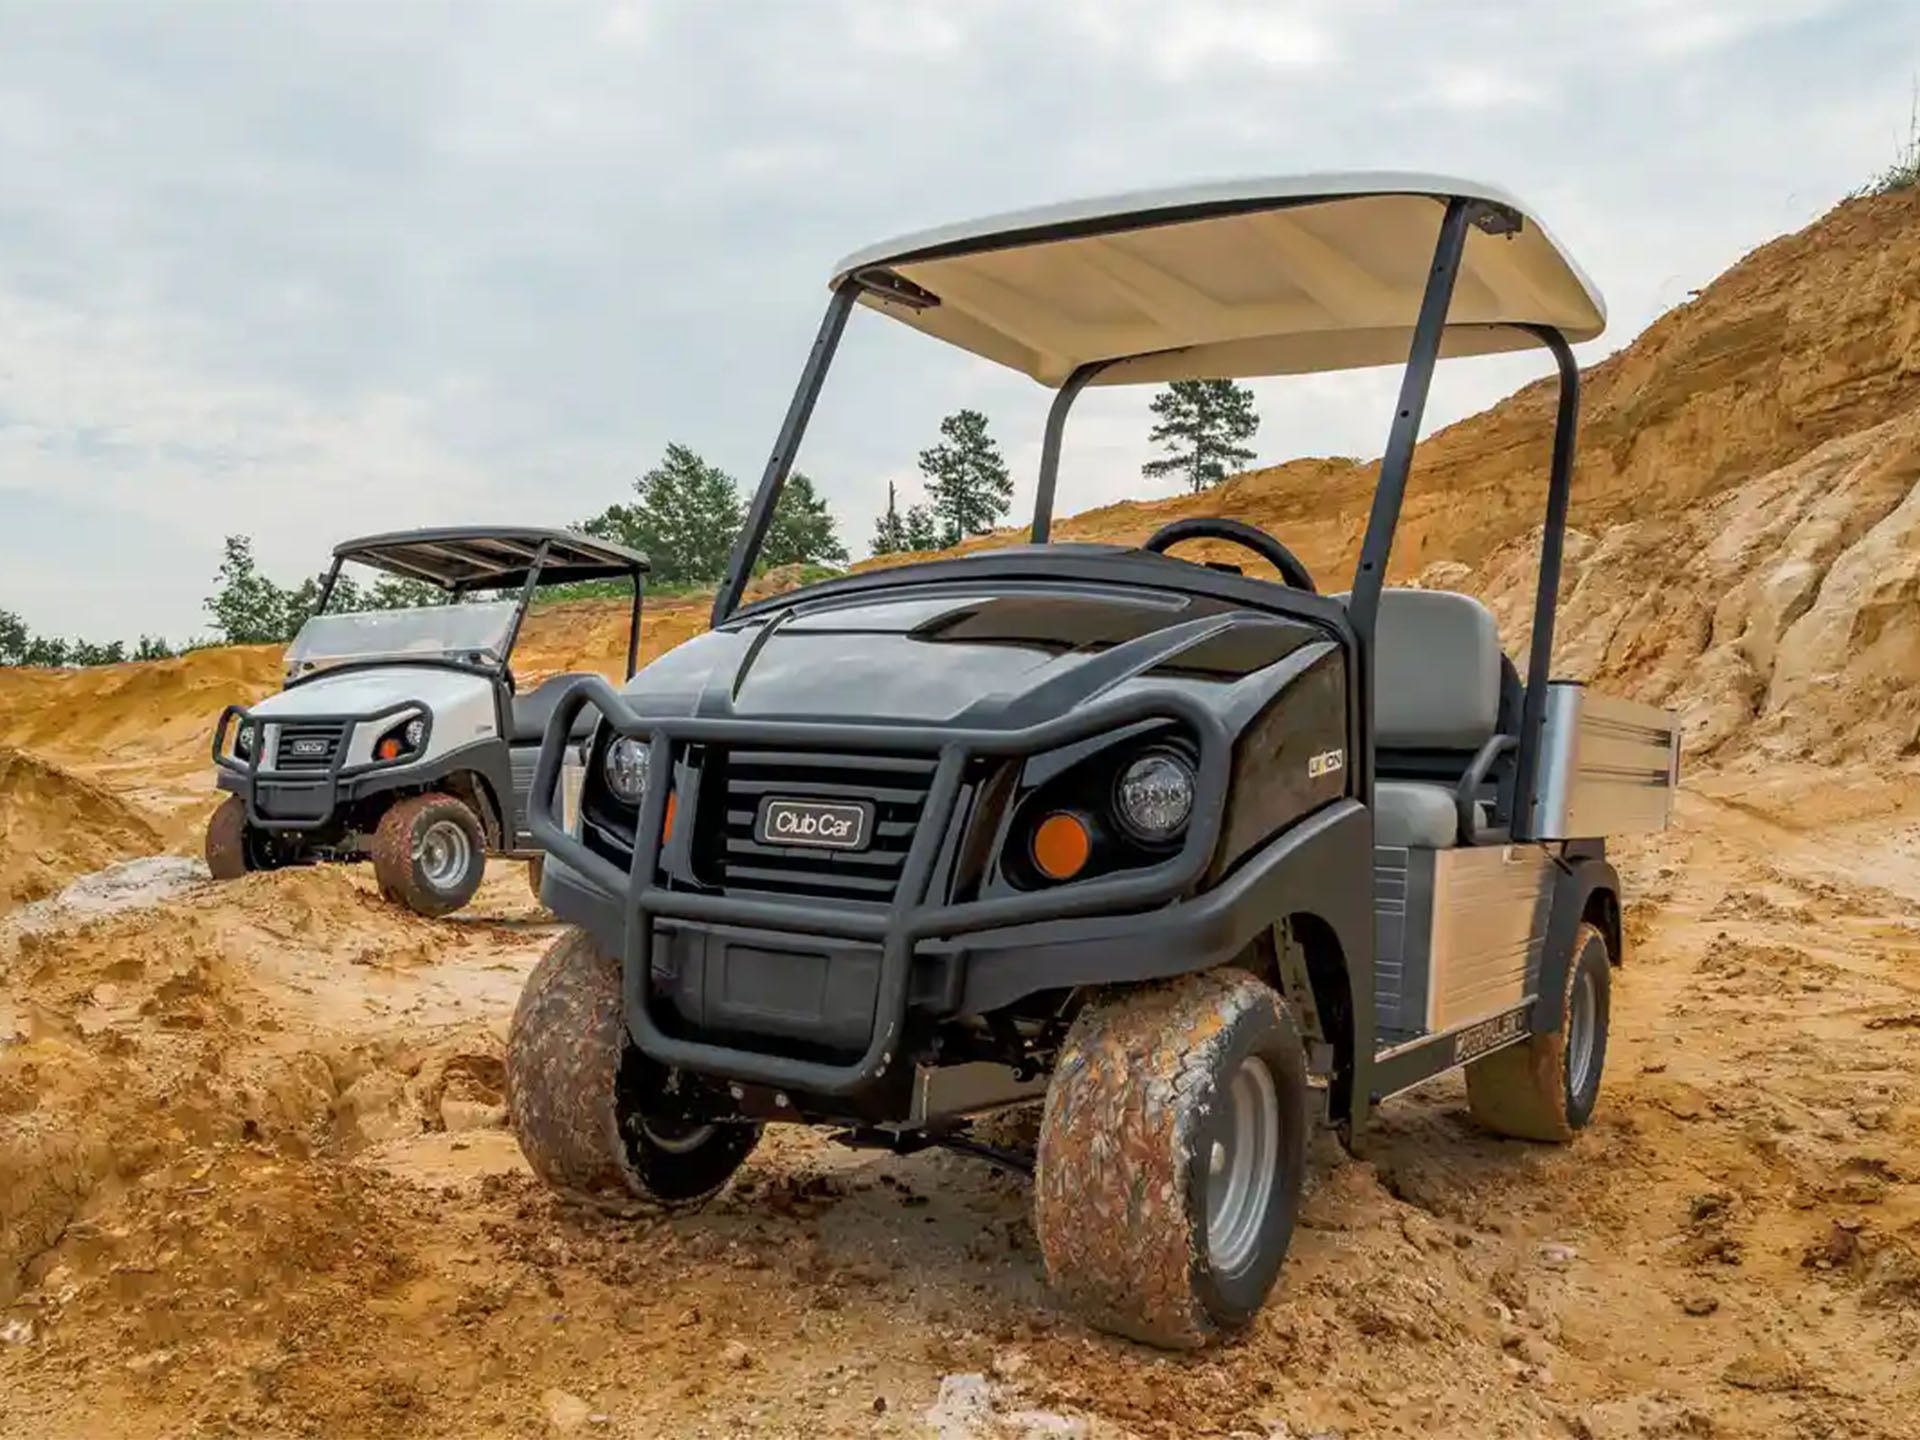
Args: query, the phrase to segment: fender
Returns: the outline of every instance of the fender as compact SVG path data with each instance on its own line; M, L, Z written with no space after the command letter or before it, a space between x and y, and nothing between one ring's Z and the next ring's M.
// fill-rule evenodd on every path
M1547 998L1562 995L1573 956L1576 933L1595 894L1605 894L1617 907L1621 884L1614 868L1600 854L1567 855L1555 883L1531 1021L1534 1034L1558 1029L1558 1003L1548 1003ZM1622 961L1619 935L1608 936L1616 952L1612 957L1616 966Z

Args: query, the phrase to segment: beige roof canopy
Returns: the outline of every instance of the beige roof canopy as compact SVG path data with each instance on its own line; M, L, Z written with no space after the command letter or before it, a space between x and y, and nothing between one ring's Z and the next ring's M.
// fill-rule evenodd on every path
M1444 355L1487 354L1537 345L1517 324L1551 325L1575 343L1602 332L1606 313L1598 290L1548 232L1518 201L1496 187L1446 176L1356 172L1269 178L1130 194L1039 208L908 235L850 256L835 269L834 285L852 276L866 282L862 302L936 337L1056 387L1086 361L1116 361L1092 383L1113 384L1306 373L1405 362L1446 201L1456 197L1484 203L1469 235L1451 306Z

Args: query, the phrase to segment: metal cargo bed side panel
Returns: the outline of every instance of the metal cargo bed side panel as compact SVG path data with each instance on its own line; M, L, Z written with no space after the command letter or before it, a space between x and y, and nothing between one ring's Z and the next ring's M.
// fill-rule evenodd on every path
M1539 845L1503 845L1440 850L1377 846L1374 853L1376 948L1374 993L1377 1043L1386 1048L1488 1018L1521 1005L1536 989L1551 907L1554 873L1552 857Z
M1677 715L1661 708L1595 694L1576 682L1555 681L1548 687L1538 786L1532 811L1532 838L1545 840L1586 839L1659 832L1669 825L1678 780L1680 729Z
M1552 862L1546 851L1534 846L1488 846L1434 852L1433 921L1427 1029L1435 1034L1502 1012L1522 1003L1533 990L1544 948L1552 894Z

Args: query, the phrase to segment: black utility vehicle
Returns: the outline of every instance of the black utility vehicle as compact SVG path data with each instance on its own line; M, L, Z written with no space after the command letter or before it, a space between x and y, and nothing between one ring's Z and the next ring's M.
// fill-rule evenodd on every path
M524 1151L549 1186L612 1208L697 1204L720 1189L771 1120L827 1125L855 1143L980 1149L967 1117L1045 1095L1035 1169L1034 1223L1050 1280L1095 1324L1163 1346L1192 1346L1249 1322L1276 1280L1295 1220L1312 1116L1324 1115L1349 1143L1382 1098L1463 1066L1473 1113L1500 1133L1563 1142L1589 1122L1606 1052L1610 975L1622 957L1619 886L1602 837L1666 825L1679 763L1674 717L1548 678L1576 428L1578 372L1568 344L1602 332L1600 296L1540 225L1499 189L1452 179L1395 174L1306 176L1078 203L916 235L857 255L835 272L831 302L714 607L713 629L643 669L622 692L589 680L559 701L535 776L533 832L549 853L544 900L575 925L531 975L510 1034L511 1115ZM830 360L857 303L1053 386L1030 545L845 577L742 608L739 601ZM1325 595L1281 540L1229 519L1181 519L1137 547L1046 543L1067 407L1086 385L1304 373L1398 362L1407 365L1351 592ZM1435 360L1534 345L1552 353L1561 377L1537 597L1523 684L1484 606L1467 596L1383 585ZM575 824L563 824L550 801L575 713L599 710ZM1234 542L1273 567L1275 581L1174 557L1173 547L1198 538Z

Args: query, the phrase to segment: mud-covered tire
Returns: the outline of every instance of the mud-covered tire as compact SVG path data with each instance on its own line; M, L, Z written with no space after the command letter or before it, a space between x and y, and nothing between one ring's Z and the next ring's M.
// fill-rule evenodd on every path
M227 796L210 817L204 841L204 856L212 878L218 881L233 880L251 872L273 870L302 862L297 846L290 847L270 834L254 828L247 822L245 802L238 796Z
M204 842L204 856L213 879L221 881L236 879L248 873L253 867L250 862L245 802L238 796L230 795L223 800L209 819Z
M1245 970L1227 969L1117 993L1087 1006L1070 1029L1046 1096L1036 1167L1033 1220L1050 1284L1093 1326L1162 1348L1192 1349L1244 1327L1259 1311L1278 1276L1294 1228L1305 1170L1309 1125L1305 1051L1295 1021L1278 992ZM1235 1211L1241 1223L1209 1224L1230 1186L1250 1175L1257 1191ZM1243 1130L1235 1122L1264 1084L1266 1099L1253 1102L1265 1121Z
M718 1194L758 1142L760 1126L735 1122L702 1127L648 1125L643 1116L660 1091L661 1072L626 1042L618 961L602 953L586 932L571 928L551 946L528 978L509 1026L507 1051L507 1097L510 1122L528 1164L548 1188L567 1199L610 1214L632 1216L696 1208Z
M1590 1122L1598 1097L1607 1046L1610 1017L1611 960L1604 935L1596 926L1583 923L1575 936L1574 953L1559 1000L1560 1007L1555 1028L1470 1063L1465 1070L1470 1113L1479 1125L1502 1136L1565 1144Z
M465 803L447 794L431 793L400 799L385 812L377 827L370 851L381 893L421 915L436 918L458 911L470 901L484 877L486 861L485 833L476 815Z

